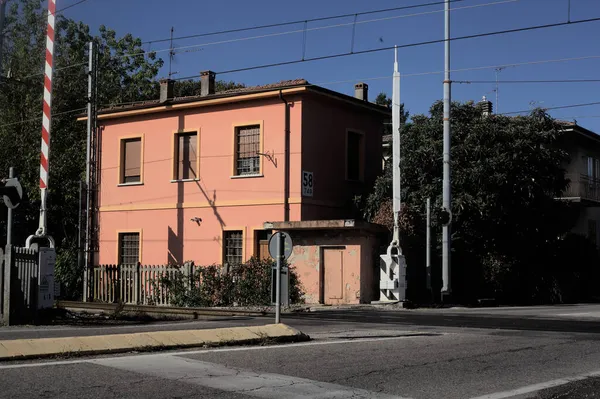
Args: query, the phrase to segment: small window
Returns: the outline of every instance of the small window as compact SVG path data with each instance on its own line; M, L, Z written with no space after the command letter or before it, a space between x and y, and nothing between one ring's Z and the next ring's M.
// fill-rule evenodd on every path
M175 156L176 168L175 179L180 180L194 179L198 178L198 170L197 133L180 133L176 135L176 152Z
M349 131L347 139L347 178L349 180L356 180L354 181L362 180L363 174L363 164L362 143L363 137L360 133Z
M243 261L243 231L225 231L223 237L224 235L224 263L230 266L241 264Z
M119 233L119 265L134 265L138 263L140 258L140 233Z
M126 139L122 141L121 158L121 175L120 182L121 184L132 183L141 183L141 138L133 138L131 139Z
M236 127L235 132L235 174L239 176L246 175L253 175L260 174L260 125L253 125L251 126Z

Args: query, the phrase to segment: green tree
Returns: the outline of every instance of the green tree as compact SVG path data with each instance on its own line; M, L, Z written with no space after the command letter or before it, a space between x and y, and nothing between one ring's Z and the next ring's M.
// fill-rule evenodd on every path
M537 110L525 117L483 116L480 109L472 103L457 104L453 106L451 162L453 202L452 243L453 285L458 299L466 301L486 295L501 297L508 301L525 301L534 297L541 301L548 300L551 288L546 284L555 277L549 275L548 265L556 255L557 241L571 228L575 216L572 209L563 202L555 200L569 184L563 168L569 157L558 144L563 134L560 127L543 111ZM412 123L405 125L402 134L402 195L403 207L401 221L403 237L402 244L407 254L409 269L413 264L417 269L423 264L424 242L424 209L426 198L431 197L434 217L433 221L437 247L434 253L440 253L441 228L436 218L441 207L442 169L443 104L437 101L431 108L429 115L412 115ZM388 168L377 181L372 193L366 200L365 215L372 220L391 226L391 173ZM424 276L418 274L414 278L420 279Z

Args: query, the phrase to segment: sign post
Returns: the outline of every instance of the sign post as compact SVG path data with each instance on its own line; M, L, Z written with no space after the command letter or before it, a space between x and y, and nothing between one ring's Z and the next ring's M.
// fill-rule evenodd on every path
M269 252L271 256L276 259L276 273L274 281L275 289L275 305L276 309L275 314L275 323L280 324L281 314L282 272L282 262L291 256L293 245L291 238L287 233L281 231L272 235L269 241ZM289 290L286 285L286 295L289 295Z

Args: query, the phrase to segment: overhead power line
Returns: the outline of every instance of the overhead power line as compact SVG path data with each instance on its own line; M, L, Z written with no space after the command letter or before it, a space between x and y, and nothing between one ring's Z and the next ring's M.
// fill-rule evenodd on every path
M546 111L552 110L563 109L573 108L580 107L591 106L596 105L600 105L600 102L592 102L588 103L584 103L568 105L559 106L551 107L539 107L542 109ZM532 111L530 108L529 110L515 111L502 113L497 115L512 115L522 113L528 113Z
M564 79L560 80L506 80L502 81L488 80L483 80L461 81L453 81L453 83L468 84L476 84L501 83L516 84L523 83L527 84L534 83L587 83L600 82L600 79Z
M56 14L64 12L64 11L74 7L83 3L89 0L81 0L75 3L65 7L56 11Z
M415 47L427 45L443 43L446 39L438 39L433 40L379 48L348 52L302 59L265 64L216 72L220 75L238 72L261 69L294 64L349 56L363 54L392 50L396 47L400 49L403 48ZM600 17L574 21L531 26L527 27L503 30L478 34L468 35L451 38L448 41L456 41L482 37L487 37L520 32L537 30L570 25L574 25L600 21ZM178 78L178 80L189 79L196 77L188 77Z
M0 125L0 128L26 123L34 121L41 121L41 113L39 117L19 121ZM53 117L74 113L86 111L86 108L81 108L79 109L74 109L58 113L53 113L52 116Z
M249 31L277 27L292 25L303 24L314 22L351 17L355 17L365 15L410 9L421 8L432 6L445 4L445 1L433 2L392 8L380 9L356 13L344 14L300 20L278 23L259 25L241 28L227 30L215 31L178 37L174 37L173 40L182 40L194 38L211 36ZM165 42L169 42L172 38L166 38L162 39L152 40L143 42L142 44L151 44ZM465 0L451 0L450 3L461 2Z
M148 51L143 51L124 54L117 57L130 57L142 55L149 53L156 54L166 52L170 52L178 50L188 50L196 48L252 40L288 35L335 28L383 21L388 20L412 17L445 12L442 10L434 10L425 12L387 17L362 21L357 21L324 26L311 28L307 28L288 31L271 33L262 35L253 36L238 38L185 46ZM497 5L516 2L521 0L503 0L480 4L454 8L450 11L458 11L463 10ZM353 49L350 53L354 53Z

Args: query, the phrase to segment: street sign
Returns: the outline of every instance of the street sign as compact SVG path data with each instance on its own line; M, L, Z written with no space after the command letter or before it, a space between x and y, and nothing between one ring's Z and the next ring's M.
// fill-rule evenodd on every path
M307 197L313 197L313 188L314 184L313 177L313 172L303 171L302 174L302 196Z
M23 197L23 190L21 184L17 178L9 178L0 181L0 195L3 195L3 199L5 204L9 209L13 209L17 207L21 201Z
M293 245L292 240L289 234L284 232L278 232L281 234L281 238L283 242L283 258L287 259L292 255ZM268 245L269 251L270 256L274 259L278 259L278 241L277 237L278 233L275 233L270 237Z

